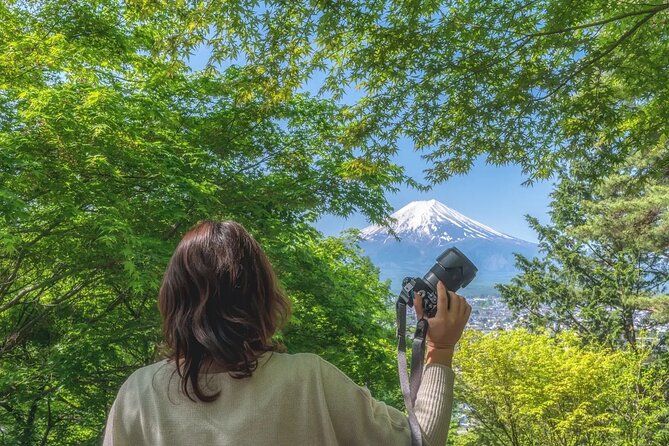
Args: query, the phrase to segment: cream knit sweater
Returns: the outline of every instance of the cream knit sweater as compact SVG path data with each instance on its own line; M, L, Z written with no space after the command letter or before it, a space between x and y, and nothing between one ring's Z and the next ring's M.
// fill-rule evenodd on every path
M366 388L358 386L336 367L314 354L295 354L267 353L260 358L258 367L251 378L234 379L225 373L203 374L202 387L208 394L220 389L222 393L216 401L209 403L189 401L179 390L179 378L173 365L165 360L135 371L122 386L110 410L104 437L104 446L138 445L276 445L410 445L410 433L407 417L400 411L374 399ZM442 365L430 364L425 366L422 384L416 400L416 414L424 434L424 445L437 446L445 445L451 414L454 373L450 368Z

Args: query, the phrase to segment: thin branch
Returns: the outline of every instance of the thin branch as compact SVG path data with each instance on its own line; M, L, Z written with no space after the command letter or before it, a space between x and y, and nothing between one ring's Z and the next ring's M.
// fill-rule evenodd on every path
M652 15L665 9L669 9L669 4L659 4L657 7L645 10L626 13L606 19L581 25L555 30L539 32L526 35L526 37L539 37L570 32L578 30L603 25L612 22L635 16L647 14L652 14Z
M6 279L0 288L0 296L4 296L8 289L14 284L17 277L18 272L25 258L25 250L21 250L21 251L15 261L14 267L12 271L6 278Z
M586 69L591 66L612 52L635 33L642 26L659 12L663 10L659 9L654 12L649 14L638 22L604 50L593 56L590 60L586 61L570 74L554 89L543 97L533 99L537 102L547 99L556 93L565 86L568 82L572 80Z
M62 218L55 221L31 240L23 245L15 262L14 268L0 289L0 296L4 296L5 294L14 283L22 263L26 256L27 249L36 244L39 240L52 233L54 229L65 220ZM0 312L3 311L1 308Z
M53 422L51 406L51 398L47 396L47 425L40 445L43 446L47 445L48 436L50 432L50 431L53 427Z
M179 229L183 224L188 221L183 220L179 220L174 223L170 229L163 235L163 240L169 240L173 236L174 236ZM195 208L195 202L189 204L184 213L187 217L190 212Z
M6 337L0 346L0 355L8 352L18 345L24 332L25 332L42 319L50 312L48 310L40 312L30 319L28 320L13 333ZM61 296L52 303L46 304L42 304L43 307L51 308L60 306L61 305L82 291L87 286L99 279L100 278L94 275L91 279L81 282L73 287L66 293Z
M14 306L18 305L21 298L32 292L41 288L43 289L43 291L47 289L68 275L69 271L68 272L57 274L55 274L50 278L45 281L29 286L27 286L18 291L12 300L0 306L0 313Z

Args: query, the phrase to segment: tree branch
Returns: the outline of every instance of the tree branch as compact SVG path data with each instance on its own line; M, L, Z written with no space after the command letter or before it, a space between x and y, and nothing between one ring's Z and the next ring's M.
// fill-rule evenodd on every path
M568 82L572 80L586 69L612 52L626 40L636 33L636 31L658 13L664 9L668 9L669 6L665 6L664 8L656 10L640 20L631 28L622 35L614 42L602 51L594 55L591 59L584 62L561 82L560 82L556 88L544 96L533 100L534 102L538 102L547 99L556 93L565 86Z
M53 427L53 422L51 406L51 399L49 396L47 399L47 424L40 446L44 446L47 444L48 436L50 432L50 431Z
M59 273L55 274L48 279L42 282L27 286L17 291L17 292L13 299L0 306L0 313L16 305L18 305L21 299L28 294L41 288L43 293L46 289L52 286L63 278L67 277L70 272L69 271Z
M625 18L641 15L648 14L654 15L656 13L669 8L669 3L667 4L662 4L658 5L654 8L638 11L631 12L598 21L576 26L555 30L539 32L526 35L528 38L539 37L557 34L565 33L587 28L603 25L612 22L624 19Z

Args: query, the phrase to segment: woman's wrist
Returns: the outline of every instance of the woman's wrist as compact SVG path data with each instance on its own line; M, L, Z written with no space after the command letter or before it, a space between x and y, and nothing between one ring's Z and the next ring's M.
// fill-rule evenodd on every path
M427 338L426 342L426 346L438 349L454 349L455 345L455 343L454 343L435 342Z
M454 352L454 345L442 345L441 347L437 347L438 344L428 342L427 348L426 359L425 363L428 364L432 363L444 365L452 368L452 360Z

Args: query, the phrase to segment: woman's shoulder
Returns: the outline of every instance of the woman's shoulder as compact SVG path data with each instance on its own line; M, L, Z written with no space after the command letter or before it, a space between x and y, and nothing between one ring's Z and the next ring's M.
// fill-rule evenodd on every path
M308 375L321 377L324 375L329 375L334 370L339 371L337 368L325 359L318 355L313 353L283 353L273 352L267 354L267 359L263 368L272 372L287 371L294 375L300 375L305 378Z
M169 364L167 359L163 359L154 363L138 368L127 377L121 388L121 391L125 390L130 387L132 388L143 387L151 384L158 377L164 375L169 376Z
M311 376L320 381L344 380L352 382L339 368L327 360L316 354L312 353L275 353L268 357L267 364L267 369L274 369L272 372L281 370L288 371L292 374L301 376L306 379L307 375Z
M259 369L264 369L273 373L278 373L281 369L294 375L315 374L321 375L324 370L335 367L315 353L294 353L266 352L259 360ZM171 381L174 377L176 370L173 364L166 359L161 360L137 369L126 379L121 388L122 391L147 387L155 384L156 380L161 381ZM225 373L212 373L211 375L225 376Z
M169 359L163 359L145 366L141 367L134 372L131 376L136 379L141 380L154 375L159 372L165 372L170 370L174 367L170 367Z
M300 369L318 369L324 360L319 355L312 353L290 353L270 352L266 354L266 360L265 362L270 368L275 367L280 367Z

